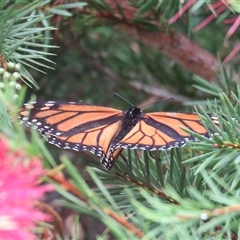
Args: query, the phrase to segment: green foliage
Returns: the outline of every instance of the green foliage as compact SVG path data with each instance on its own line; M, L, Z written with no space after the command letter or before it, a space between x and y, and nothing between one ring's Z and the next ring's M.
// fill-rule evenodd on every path
M47 57L53 54L52 53L48 53L45 48L55 47L47 44L48 38L41 33L45 32L50 31L54 29L53 27L37 25L43 22L47 19L47 16L38 15L36 9L46 4L48 1L41 2L35 1L29 4L22 7L22 3L17 1L11 8L4 9L4 4L0 10L3 14L0 15L0 29L1 33L0 40L0 52L2 53L2 57L7 61L11 61L17 63L22 63L22 68L20 73L23 77L23 79L36 86L36 84L30 73L28 71L24 66L24 65L35 69L41 71L38 67L43 67L48 68L50 66L41 62L41 60L50 62Z

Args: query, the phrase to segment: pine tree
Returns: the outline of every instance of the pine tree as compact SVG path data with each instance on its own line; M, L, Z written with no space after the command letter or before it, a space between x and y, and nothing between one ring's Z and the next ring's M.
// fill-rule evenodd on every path
M240 95L237 53L239 48L237 29L240 21L238 3L233 1L169 1L117 0L69 2L36 0L17 3L0 2L1 41L0 98L1 133L9 137L15 146L19 145L34 155L41 155L43 163L49 170L47 178L56 188L61 197L58 205L74 212L76 226L71 232L55 227L64 225L64 217L55 213L53 225L55 229L53 234L59 234L63 238L78 239L81 235L78 231L80 213L89 215L106 224L106 230L97 238L109 240L112 236L117 239L239 239L239 176L240 172L239 149ZM168 97L173 97L175 101L168 100L149 105L153 111L180 111L197 112L212 138L191 133L199 140L189 143L183 148L148 153L141 150L124 150L112 169L108 171L101 165L98 158L84 153L70 155L70 151L62 151L44 144L44 140L34 131L29 135L25 133L24 126L18 124L17 114L21 105L35 94L37 99L78 101L83 100L88 103L127 109L129 104L111 95L116 92L134 104L141 106ZM230 28L224 23L232 23ZM210 116L214 116L216 120L212 121ZM86 231L86 237L91 236Z

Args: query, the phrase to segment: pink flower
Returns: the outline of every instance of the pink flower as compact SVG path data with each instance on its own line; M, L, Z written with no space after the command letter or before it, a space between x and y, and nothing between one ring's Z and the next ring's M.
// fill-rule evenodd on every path
M240 25L240 2L235 0L219 0L211 4L208 4L208 10L211 10L212 12L208 17L193 29L193 32L199 31L201 29L211 22L214 19L222 14L229 14L225 11L230 7L233 11L233 12L236 16L230 19L226 19L224 22L227 24L232 24L232 25L228 31L225 38L225 46L229 45L228 44L228 40L239 27ZM182 7L173 17L169 19L168 23L171 24L181 17L181 15L186 11L193 5L195 4L199 4L200 3L195 0L187 0L185 4ZM225 63L228 63L240 50L240 43L237 43L237 44L231 52L224 60ZM204 3L203 1L202 4Z
M36 201L43 197L44 193L52 189L51 185L38 186L37 182L44 173L44 170L39 160L37 159L30 160L27 156L22 153L10 151L6 138L0 136L0 240L28 240L35 239L34 229L37 222L40 221L49 220L48 216L40 211L35 206Z
M223 0L220 0L212 4L210 4L208 8L209 10L212 9L213 13L208 16L205 20L193 29L194 32L198 31L204 27L209 23L215 18L227 9L227 6L221 1Z
M194 4L196 3L196 0L188 0L178 12L179 13L176 13L173 17L169 19L168 23L171 24L173 23L186 11Z

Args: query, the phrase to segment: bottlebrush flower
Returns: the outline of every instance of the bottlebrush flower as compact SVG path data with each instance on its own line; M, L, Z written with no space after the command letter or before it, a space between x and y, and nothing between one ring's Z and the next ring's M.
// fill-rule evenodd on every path
M48 185L42 186L37 185L40 176L44 174L44 170L39 159L30 159L21 152L14 152L9 148L6 137L0 136L0 240L27 240L36 239L34 232L35 227L37 222L46 220L50 220L48 216L40 211L35 206L36 201L43 197L45 192L52 190L52 186Z

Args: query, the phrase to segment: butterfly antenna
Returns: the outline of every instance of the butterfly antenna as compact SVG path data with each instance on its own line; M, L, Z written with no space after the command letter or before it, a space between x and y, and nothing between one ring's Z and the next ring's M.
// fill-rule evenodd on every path
M160 102L168 100L170 100L174 101L174 98L170 97L169 97L162 99L152 102L146 104L140 107L142 109L146 107L147 106Z
M133 108L134 105L132 103L122 96L117 93L113 93L112 96L116 96L115 95L129 103Z

